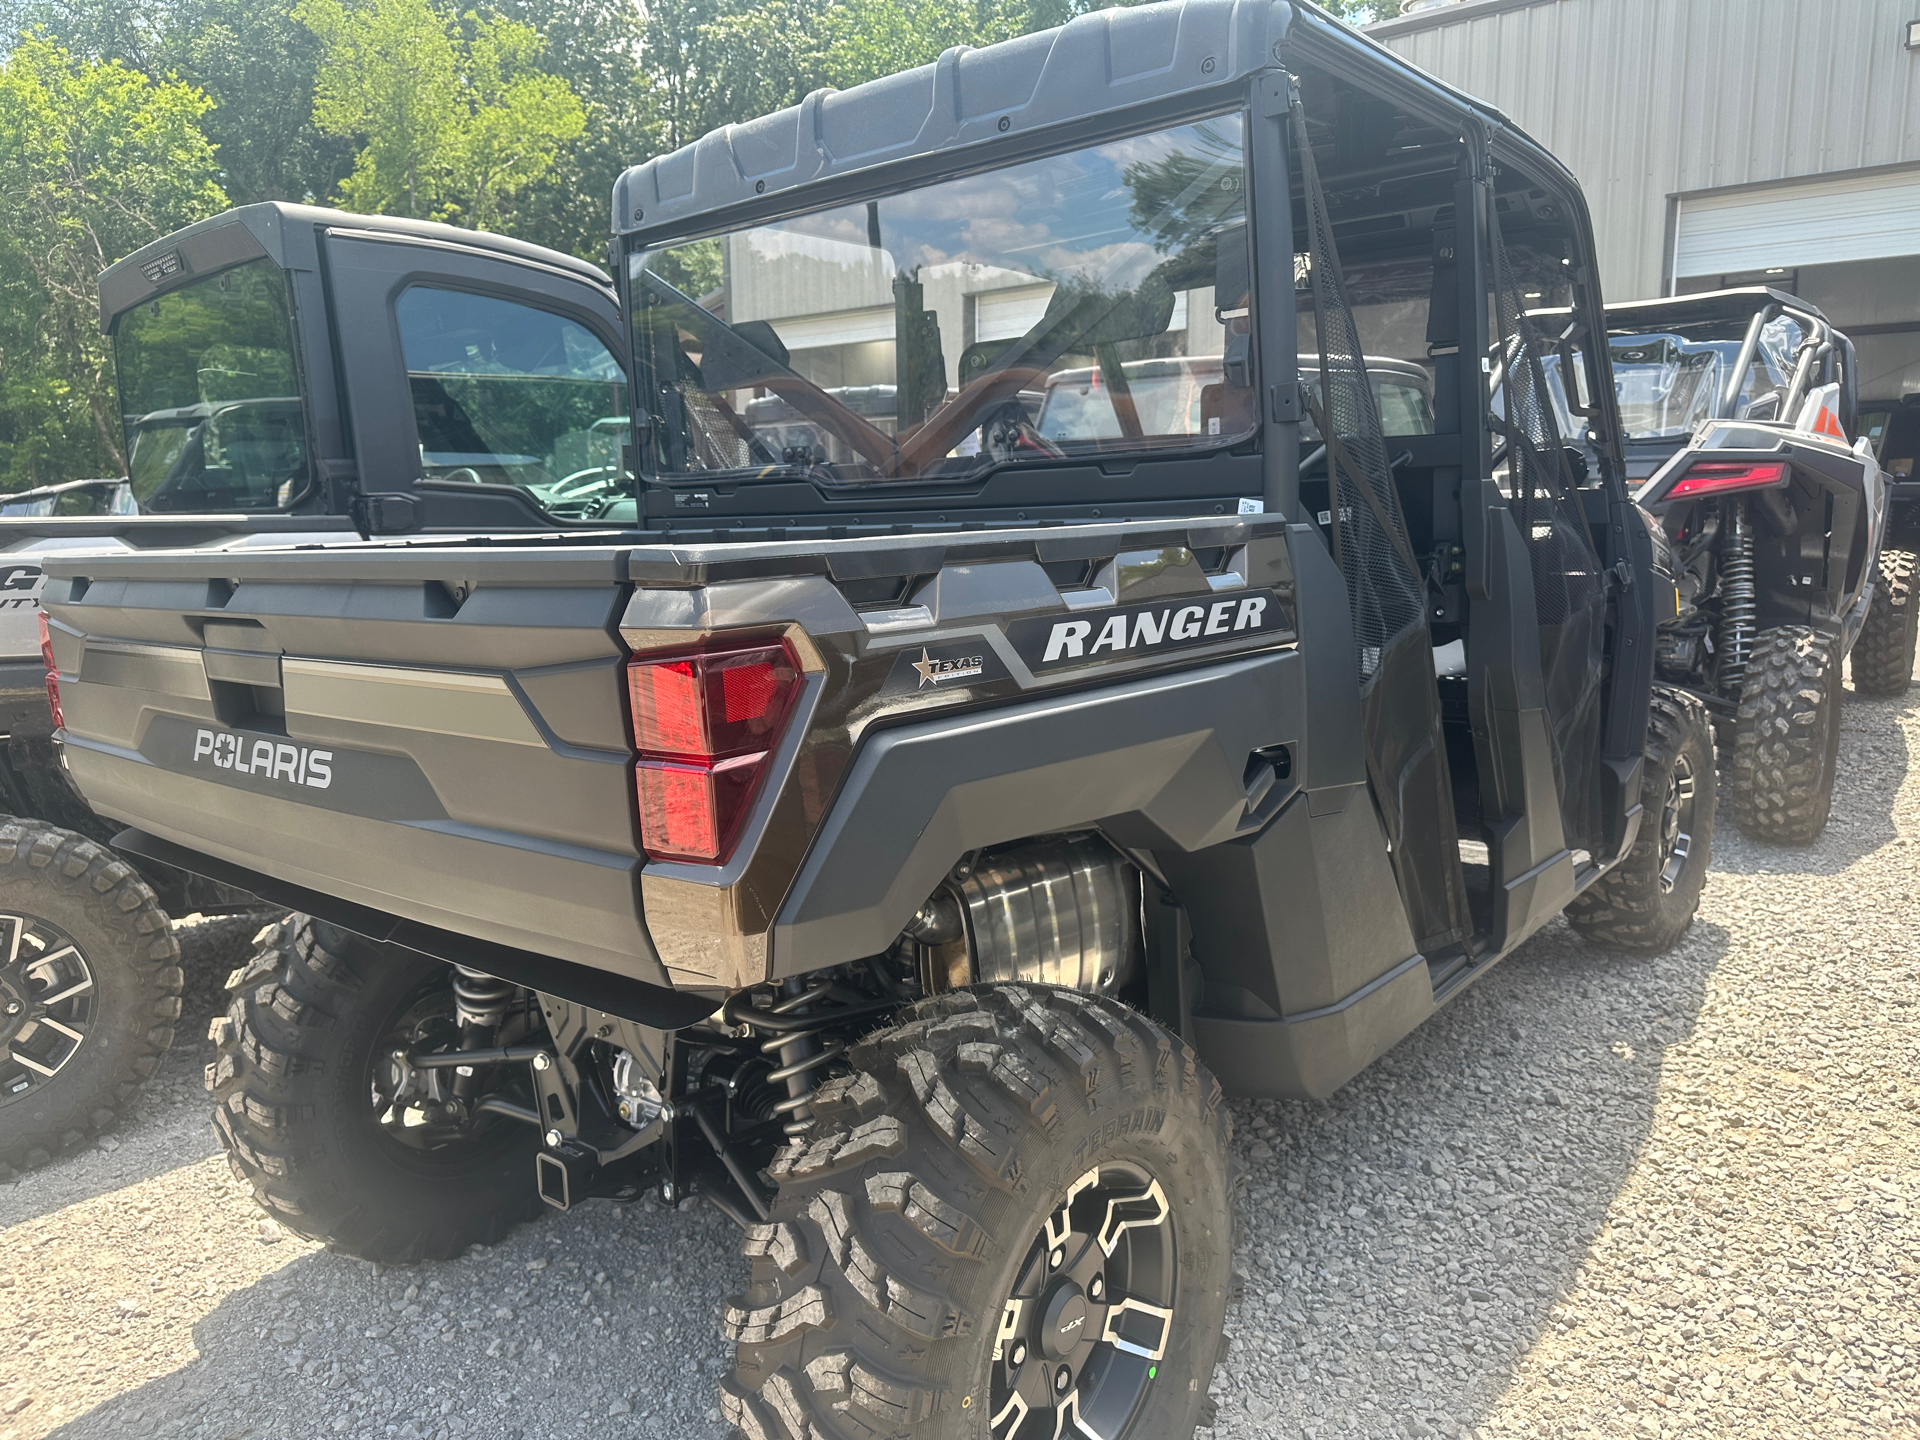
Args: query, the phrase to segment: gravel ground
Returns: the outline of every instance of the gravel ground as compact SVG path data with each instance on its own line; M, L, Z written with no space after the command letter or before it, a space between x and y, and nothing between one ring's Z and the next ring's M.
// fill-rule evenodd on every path
M1237 1146L1249 1172L1244 1298L1232 1313L1215 1440L1429 1434L1496 1436L1920 1436L1920 963L1908 939L1920 923L1912 879L1920 794L1906 762L1920 731L1919 691L1906 702L1848 700L1836 818L1820 844L1800 852L1757 846L1724 828L1700 922L1678 952L1651 963L1596 951L1553 926L1329 1103L1236 1104ZM210 1050L198 1037L245 939L226 924L187 932L193 986L181 1043L138 1113L103 1145L0 1191L0 1440L308 1436L666 1436L721 1440L711 1397L724 1357L714 1313L743 1275L730 1225L710 1210L596 1206L545 1221L462 1261L387 1271L327 1255L262 1222L213 1149L197 1079Z

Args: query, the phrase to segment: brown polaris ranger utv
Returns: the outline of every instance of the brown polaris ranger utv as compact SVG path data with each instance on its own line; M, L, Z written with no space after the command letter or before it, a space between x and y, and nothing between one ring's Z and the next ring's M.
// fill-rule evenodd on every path
M752 1278L721 1319L738 1350L721 1409L754 1440L1167 1438L1211 1422L1234 1227L1226 1096L1327 1096L1558 915L1606 945L1657 952L1690 925L1711 851L1715 750L1700 703L1654 683L1655 635L1673 600L1626 480L1605 344L1581 346L1581 433L1561 434L1523 294L1568 306L1576 339L1606 333L1584 201L1568 172L1509 125L1304 4L1185 0L1094 15L726 129L626 173L613 196L630 384L632 525L593 534L377 542L249 556L148 555L52 563L47 599L71 772L127 848L299 909L236 977L211 1079L221 1137L270 1214L344 1251L393 1261L450 1255L540 1211L603 1196L704 1194L743 1225ZM1367 356L1418 370L1389 416ZM1079 420L1036 425L1050 387L1077 391ZM1482 360L1504 345L1503 403Z

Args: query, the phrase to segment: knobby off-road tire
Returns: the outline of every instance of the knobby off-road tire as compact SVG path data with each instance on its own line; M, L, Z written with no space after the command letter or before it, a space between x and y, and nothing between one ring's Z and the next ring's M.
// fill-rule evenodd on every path
M1887 696L1903 694L1910 686L1915 662L1916 639L1920 637L1920 594L1915 593L1920 574L1920 558L1912 550L1883 548L1867 619L1849 656L1855 690L1864 695Z
M1644 954L1661 953L1676 944L1693 922L1711 860L1716 798L1715 737L1705 707L1697 698L1677 690L1656 686L1651 695L1641 797L1644 815L1628 857L1567 906L1566 916L1573 928L1587 939L1609 948Z
M1789 626L1763 631L1751 657L1738 709L1731 778L1736 822L1742 831L1755 839L1784 844L1806 844L1818 837L1828 820L1837 765L1840 727L1841 660L1836 639L1805 627Z
M725 1328L737 1344L736 1370L721 1388L722 1412L750 1440L1024 1440L1056 1434L1056 1413L1018 1410L1007 1382L1069 1385L1097 1433L1127 1440L1175 1440L1212 1421L1209 1381L1223 1350L1232 1229L1228 1120L1218 1085L1184 1044L1137 1013L1108 1000L1036 986L1006 985L949 993L921 1003L850 1052L854 1073L820 1087L813 1130L779 1153L771 1169L780 1186L770 1222L749 1232L750 1288L726 1307Z
M451 1258L473 1243L491 1243L542 1211L534 1179L535 1127L501 1116L479 1137L426 1151L402 1144L380 1126L372 1089L376 1058L390 1049L396 1023L450 991L449 967L410 951L381 945L296 915L260 931L253 958L229 977L230 1011L211 1026L220 1054L206 1075L216 1102L215 1129L237 1174L251 1185L258 1204L287 1228L344 1253L385 1263Z
M106 1129L152 1075L172 1041L181 1010L182 970L170 921L135 870L105 847L67 830L35 821L9 819L0 824L0 1174L42 1164Z

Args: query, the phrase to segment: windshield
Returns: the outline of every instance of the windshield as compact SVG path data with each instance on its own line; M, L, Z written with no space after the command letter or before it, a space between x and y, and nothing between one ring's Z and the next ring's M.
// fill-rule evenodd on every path
M967 475L1009 463L1231 443L1252 430L1242 119L1233 114L630 257L631 303L639 392L655 398L646 466L666 478L797 472L826 485Z
M1655 330L1611 329L1609 344L1622 425L1629 441L1687 437L1698 423L1709 418L1775 419L1786 397L1802 332L1796 321L1782 315L1762 327L1758 348L1742 380L1739 396L1729 416L1719 416L1718 407L1740 353L1748 322L1725 320Z
M163 513L270 510L286 507L306 487L308 475L306 426L295 367L284 279L272 262L262 260L240 265L161 296L119 317L113 339L133 495L142 510Z

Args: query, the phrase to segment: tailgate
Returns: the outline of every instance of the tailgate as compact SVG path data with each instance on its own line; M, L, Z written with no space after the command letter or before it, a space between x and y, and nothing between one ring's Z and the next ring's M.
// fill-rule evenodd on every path
M260 543L282 547L311 540L354 536L345 518L319 517L209 515L201 516L0 517L0 662L26 662L30 669L29 688L39 687L41 662L37 618L44 563L51 558L98 553L128 553L165 548L226 549Z
M374 547L247 554L119 556L54 563L46 592L67 728L67 763L85 795L101 813L212 858L416 922L658 983L664 978L639 916L636 881L639 865L626 772L630 759L616 634L626 550L612 547Z

